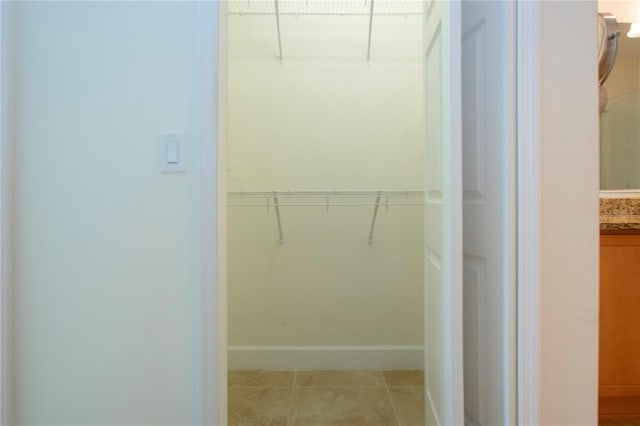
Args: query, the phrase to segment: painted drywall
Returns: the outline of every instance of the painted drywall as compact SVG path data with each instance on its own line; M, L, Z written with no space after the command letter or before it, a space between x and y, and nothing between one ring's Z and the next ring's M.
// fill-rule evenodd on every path
M13 424L198 424L200 401L199 287L196 271L195 177L197 90L196 56L197 4L189 2L19 2L15 12L15 194L13 320L14 388ZM188 139L187 174L159 174L159 131L186 130Z
M372 62L366 62L368 20L361 16L285 16L280 20L284 61L280 64L273 16L229 16L228 188L232 191L315 190L372 190L423 189L423 86L421 50L422 42L421 16L376 17L372 39ZM289 368L355 368L353 350L388 348L415 351L414 367L421 362L421 354L414 348L422 346L422 208L418 206L383 208L377 218L373 245L367 242L374 207L337 207L281 208L284 243L280 245L274 208L229 207L229 342L232 347L230 367L272 367L273 355L264 355L269 364L249 365L234 355L242 346L254 351L271 346L292 349L313 346L345 352L351 363L332 360L325 365L320 354L308 365L293 356Z
M594 20L597 12L596 1L572 2L540 2L541 108L541 277L541 306L540 389L541 415L539 425L584 425L597 423L598 346L598 270L599 225L598 192L599 187L597 60L597 45L588 41L596 39Z
M0 424L6 425L11 423L9 415L12 397L11 375L12 377L11 360L11 276L12 268L11 255L13 248L11 244L13 231L12 218L12 177L13 163L12 159L13 111L13 74L14 40L14 4L10 2L0 3L0 93L1 97L0 104L1 111L0 124L1 150L0 177L1 181L0 192L0 204L1 222L0 235L1 241L0 278L1 282L0 299L0 327Z

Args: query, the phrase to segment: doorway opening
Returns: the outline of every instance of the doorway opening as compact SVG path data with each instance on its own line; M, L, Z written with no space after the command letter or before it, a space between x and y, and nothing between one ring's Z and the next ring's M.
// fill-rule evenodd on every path
M424 124L423 19L422 2L390 2L375 10L373 2L229 2L228 21L227 187L228 195L227 255L228 259L229 424L244 424L256 417L283 424L424 424L423 357L423 246Z

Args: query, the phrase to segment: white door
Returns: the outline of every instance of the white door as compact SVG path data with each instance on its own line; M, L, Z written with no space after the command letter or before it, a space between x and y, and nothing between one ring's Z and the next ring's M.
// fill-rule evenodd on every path
M513 167L515 155L515 48L514 39L515 3L501 1L473 1L462 4L462 124L463 158L463 224L464 374L465 425L515 425L514 405L515 337L514 319L515 297L515 172Z
M425 379L426 421L428 425L459 425L463 424L462 293L462 210L461 95L461 7L459 1L430 1L425 6L425 65L426 119L425 165L426 169L425 192Z

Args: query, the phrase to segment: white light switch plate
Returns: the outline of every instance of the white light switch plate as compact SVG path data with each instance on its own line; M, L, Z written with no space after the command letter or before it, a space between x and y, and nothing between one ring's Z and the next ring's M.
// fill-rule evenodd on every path
M164 173L185 173L185 162L186 152L185 135L184 131L177 131L173 132L160 132L160 171Z

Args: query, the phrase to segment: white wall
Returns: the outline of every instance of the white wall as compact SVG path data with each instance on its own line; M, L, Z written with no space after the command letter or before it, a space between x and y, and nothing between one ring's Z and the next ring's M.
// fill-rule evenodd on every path
M0 89L1 99L0 136L2 140L0 175L2 182L0 189L0 210L2 215L0 228L1 244L0 277L2 284L0 295L0 321L1 325L0 336L0 355L1 359L0 386L0 424L10 424L9 416L12 394L11 380L12 372L10 359L11 355L11 275L12 265L10 253L12 253L13 216L11 199L12 189L12 146L10 142L13 134L13 72L12 61L14 50L14 3L5 2L0 5Z
M541 257L541 412L540 425L588 425L597 423L598 345L598 273L599 269L598 144L597 51L595 18L597 10L596 1L560 2L540 2L541 20L541 139L542 143Z
M360 16L285 16L281 18L284 61L281 66L277 58L278 46L273 16L233 16L229 17L229 105L228 177L230 190L343 189L420 189L423 178L422 143L423 125L422 28L419 16L397 17L376 17L372 39L372 62L366 62L368 18Z
M15 399L13 424L196 424L199 414L199 293L196 264L194 159L197 152L196 135L196 3L122 2L21 2L16 5L15 112L15 275L13 304ZM179 129L186 130L190 138L189 172L185 174L160 174L158 167L158 132Z
M229 24L229 95L228 186L231 191L314 190L372 190L423 189L423 122L422 29L420 16L375 18L371 64L366 61L368 18L360 16L282 17L283 65L277 58L277 41L273 16L231 16ZM412 206L379 211L373 245L366 243L374 207L330 208L281 208L285 243L279 246L274 209L235 207L229 208L229 341L231 346L335 347L388 345L413 351L418 364L423 356L414 348L422 346L422 243L422 207ZM316 359L315 366L290 361L288 368L336 368ZM237 352L231 352L230 367L266 367L274 364L239 364Z

